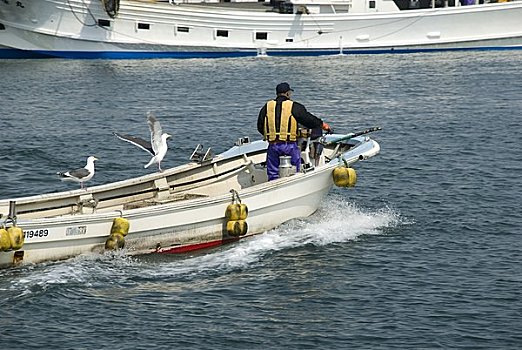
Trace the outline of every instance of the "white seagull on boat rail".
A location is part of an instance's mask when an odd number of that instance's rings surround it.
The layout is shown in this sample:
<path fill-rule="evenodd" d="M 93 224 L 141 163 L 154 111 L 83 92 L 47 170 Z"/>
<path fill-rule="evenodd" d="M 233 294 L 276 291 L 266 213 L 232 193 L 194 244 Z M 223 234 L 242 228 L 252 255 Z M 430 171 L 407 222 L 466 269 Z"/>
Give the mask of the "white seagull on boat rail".
<path fill-rule="evenodd" d="M 151 165 L 157 163 L 159 171 L 161 172 L 161 162 L 166 154 L 167 150 L 168 150 L 167 139 L 171 138 L 171 135 L 167 133 L 163 133 L 160 123 L 156 118 L 152 112 L 148 112 L 147 120 L 151 135 L 151 141 L 149 142 L 141 138 L 128 135 L 121 134 L 114 132 L 113 134 L 121 140 L 131 143 L 148 152 L 153 156 L 149 162 L 143 168 L 147 168 Z"/>
<path fill-rule="evenodd" d="M 95 156 L 89 156 L 87 159 L 87 163 L 85 167 L 65 172 L 59 172 L 57 173 L 62 181 L 72 181 L 80 183 L 81 188 L 84 189 L 84 182 L 88 181 L 94 176 L 95 172 L 94 162 L 98 160 Z"/>

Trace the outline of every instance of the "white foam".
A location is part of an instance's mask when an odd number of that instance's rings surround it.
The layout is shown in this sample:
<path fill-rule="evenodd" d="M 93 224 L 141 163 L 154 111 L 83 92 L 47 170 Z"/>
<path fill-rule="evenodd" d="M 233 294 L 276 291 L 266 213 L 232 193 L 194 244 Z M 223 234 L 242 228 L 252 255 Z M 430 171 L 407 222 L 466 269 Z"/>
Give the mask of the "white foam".
<path fill-rule="evenodd" d="M 323 246 L 333 243 L 351 241 L 362 235 L 381 234 L 383 228 L 394 227 L 401 222 L 400 216 L 391 209 L 387 207 L 374 211 L 366 210 L 359 208 L 354 204 L 340 198 L 329 197 L 317 213 L 308 218 L 301 220 L 294 220 L 275 229 L 241 241 L 220 251 L 214 251 L 208 254 L 174 262 L 173 266 L 167 267 L 158 273 L 173 274 L 195 273 L 210 270 L 214 271 L 218 270 L 227 271 L 248 267 L 263 259 L 263 257 L 274 252 L 309 245 Z"/>

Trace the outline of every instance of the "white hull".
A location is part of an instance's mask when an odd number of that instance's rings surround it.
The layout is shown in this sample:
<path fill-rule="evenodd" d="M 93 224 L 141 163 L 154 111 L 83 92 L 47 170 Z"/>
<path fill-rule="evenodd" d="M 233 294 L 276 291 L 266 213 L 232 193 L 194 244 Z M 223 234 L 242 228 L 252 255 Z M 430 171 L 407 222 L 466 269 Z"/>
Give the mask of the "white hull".
<path fill-rule="evenodd" d="M 240 239 L 227 233 L 225 212 L 228 205 L 232 203 L 232 190 L 236 191 L 243 204 L 247 205 L 249 211 L 247 219 L 248 230 L 244 237 L 260 233 L 273 228 L 290 219 L 309 216 L 317 210 L 322 199 L 333 185 L 332 172 L 339 162 L 336 158 L 305 173 L 300 173 L 270 182 L 266 182 L 266 170 L 261 164 L 265 159 L 266 142 L 256 142 L 245 146 L 233 148 L 230 152 L 203 164 L 193 163 L 142 177 L 80 190 L 0 201 L 0 212 L 4 220 L 8 215 L 10 203 L 16 202 L 17 226 L 23 229 L 25 239 L 22 249 L 0 252 L 0 267 L 23 263 L 34 263 L 64 259 L 82 254 L 104 252 L 114 218 L 123 217 L 130 222 L 130 230 L 125 239 L 125 247 L 130 254 L 183 252 L 213 246 Z M 349 164 L 376 155 L 380 148 L 376 142 L 368 138 L 357 138 L 352 141 L 352 147 L 341 152 Z M 330 149 L 325 154 L 335 157 Z"/>
<path fill-rule="evenodd" d="M 306 4 L 309 14 L 267 12 L 243 7 L 221 7 L 216 5 L 188 4 L 174 5 L 167 2 L 153 2 L 121 0 L 121 6 L 115 18 L 109 18 L 100 0 L 34 0 L 23 2 L 24 8 L 17 7 L 15 2 L 0 2 L 0 21 L 4 29 L 0 31 L 0 45 L 51 56 L 77 58 L 213 57 L 256 55 L 298 55 L 427 51 L 433 50 L 522 48 L 522 1 L 490 4 L 410 10 L 399 10 L 392 0 L 376 0 L 374 9 L 366 9 L 366 1 L 338 1 L 337 13 L 332 6 L 315 5 L 314 1 L 295 0 Z"/>

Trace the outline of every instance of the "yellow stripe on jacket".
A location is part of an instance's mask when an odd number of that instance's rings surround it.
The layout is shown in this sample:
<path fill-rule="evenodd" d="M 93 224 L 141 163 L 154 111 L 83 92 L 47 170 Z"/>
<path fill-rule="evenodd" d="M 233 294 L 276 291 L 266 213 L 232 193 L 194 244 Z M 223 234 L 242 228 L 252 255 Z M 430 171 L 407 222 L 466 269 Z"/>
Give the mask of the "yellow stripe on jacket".
<path fill-rule="evenodd" d="M 267 114 L 265 120 L 264 136 L 267 141 L 296 141 L 297 137 L 297 129 L 298 124 L 295 118 L 293 117 L 292 112 L 293 101 L 289 100 L 282 101 L 282 106 L 280 124 L 276 126 L 276 100 L 271 100 L 267 102 Z"/>

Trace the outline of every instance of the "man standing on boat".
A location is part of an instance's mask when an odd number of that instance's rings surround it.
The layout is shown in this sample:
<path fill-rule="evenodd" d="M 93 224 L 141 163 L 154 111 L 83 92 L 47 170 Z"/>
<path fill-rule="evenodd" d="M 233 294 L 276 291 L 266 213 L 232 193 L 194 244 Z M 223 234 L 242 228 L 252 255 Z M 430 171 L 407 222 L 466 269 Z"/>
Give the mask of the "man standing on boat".
<path fill-rule="evenodd" d="M 290 156 L 292 165 L 296 166 L 296 171 L 300 172 L 301 158 L 300 151 L 297 144 L 297 140 L 298 124 L 310 129 L 321 129 L 331 133 L 331 127 L 319 118 L 308 112 L 302 104 L 292 101 L 290 97 L 293 91 L 290 87 L 288 83 L 284 82 L 276 85 L 276 99 L 268 101 L 259 112 L 257 124 L 257 129 L 269 143 L 267 154 L 267 173 L 269 181 L 279 178 L 279 170 L 280 156 Z"/>

